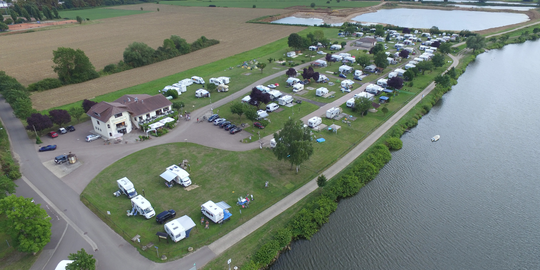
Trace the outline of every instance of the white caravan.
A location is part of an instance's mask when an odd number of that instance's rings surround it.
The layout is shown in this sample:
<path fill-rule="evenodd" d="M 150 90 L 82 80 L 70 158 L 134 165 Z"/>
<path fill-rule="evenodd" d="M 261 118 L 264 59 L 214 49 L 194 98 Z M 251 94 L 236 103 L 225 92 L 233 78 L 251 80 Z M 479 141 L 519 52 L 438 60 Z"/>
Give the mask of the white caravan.
<path fill-rule="evenodd" d="M 138 214 L 142 215 L 143 216 L 147 219 L 149 219 L 155 216 L 155 212 L 150 202 L 141 195 L 138 195 L 131 199 L 131 201 L 132 209 L 130 213 L 127 214 L 130 216 L 134 216 Z"/>
<path fill-rule="evenodd" d="M 225 221 L 231 217 L 232 215 L 227 209 L 231 208 L 230 206 L 223 201 L 218 203 L 217 204 L 212 201 L 208 201 L 202 205 L 201 206 L 201 212 L 207 217 L 215 223 L 221 223 Z"/>
<path fill-rule="evenodd" d="M 312 128 L 314 128 L 318 126 L 322 123 L 322 119 L 320 117 L 314 116 L 316 117 L 313 117 L 308 120 L 308 124 L 307 125 Z"/>
<path fill-rule="evenodd" d="M 167 185 L 171 186 L 175 183 L 185 187 L 190 186 L 192 183 L 188 172 L 176 165 L 172 165 L 168 167 L 167 167 L 165 172 L 164 172 L 159 176 L 165 180 Z"/>
<path fill-rule="evenodd" d="M 198 89 L 197 91 L 196 89 L 195 96 L 198 98 L 206 97 L 210 97 L 210 94 L 207 90 L 203 89 Z"/>
<path fill-rule="evenodd" d="M 166 232 L 170 237 L 172 241 L 177 242 L 185 238 L 189 237 L 189 236 L 191 229 L 195 227 L 196 225 L 192 219 L 189 216 L 185 215 L 169 222 L 164 225 L 164 228 Z"/>
<path fill-rule="evenodd" d="M 329 90 L 327 88 L 323 87 L 319 88 L 316 91 L 316 96 L 320 96 L 321 97 L 329 93 Z"/>
<path fill-rule="evenodd" d="M 339 115 L 341 112 L 341 108 L 337 107 L 333 107 L 328 110 L 327 109 L 326 116 L 327 118 L 332 119 Z"/>
<path fill-rule="evenodd" d="M 278 104 L 284 106 L 282 105 L 286 105 L 293 102 L 293 97 L 289 95 L 287 95 L 280 97 L 278 100 Z"/>
<path fill-rule="evenodd" d="M 293 92 L 296 93 L 301 91 L 304 90 L 304 84 L 298 83 L 297 83 L 293 85 Z"/>
<path fill-rule="evenodd" d="M 191 77 L 191 78 L 193 82 L 193 83 L 198 84 L 203 84 L 204 86 L 205 82 L 204 79 L 200 77 L 196 76 L 195 76 Z"/>
<path fill-rule="evenodd" d="M 130 199 L 138 195 L 132 183 L 127 177 L 124 177 L 116 181 L 119 189 L 118 191 L 113 194 L 118 197 L 121 194 L 127 195 Z"/>

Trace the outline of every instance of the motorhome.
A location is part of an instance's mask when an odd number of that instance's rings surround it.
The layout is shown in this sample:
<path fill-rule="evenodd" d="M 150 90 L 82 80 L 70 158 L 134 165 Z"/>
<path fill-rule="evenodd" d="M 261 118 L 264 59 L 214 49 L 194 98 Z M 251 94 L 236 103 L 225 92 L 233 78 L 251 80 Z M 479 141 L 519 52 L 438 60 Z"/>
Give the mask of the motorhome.
<path fill-rule="evenodd" d="M 326 95 L 330 92 L 329 91 L 327 88 L 323 87 L 319 88 L 316 91 L 316 96 L 320 96 L 321 97 Z"/>
<path fill-rule="evenodd" d="M 326 113 L 326 117 L 330 119 L 332 119 L 336 117 L 341 114 L 341 108 L 339 107 L 333 107 L 329 109 L 328 109 Z"/>
<path fill-rule="evenodd" d="M 221 85 L 218 85 L 216 89 L 218 93 L 219 92 L 228 92 L 229 90 L 229 86 L 224 84 L 219 84 Z"/>
<path fill-rule="evenodd" d="M 388 79 L 380 79 L 377 81 L 377 85 L 381 86 L 382 87 L 386 87 L 388 82 Z"/>
<path fill-rule="evenodd" d="M 166 181 L 166 185 L 170 187 L 175 183 L 185 187 L 190 186 L 192 183 L 188 172 L 176 165 L 172 165 L 168 167 L 167 167 L 165 171 L 159 176 L 162 178 Z"/>
<path fill-rule="evenodd" d="M 276 100 L 283 95 L 282 94 L 279 90 L 272 90 L 268 92 L 270 96 L 270 97 L 272 100 Z"/>
<path fill-rule="evenodd" d="M 313 65 L 317 67 L 326 67 L 327 65 L 327 61 L 321 59 L 317 59 L 319 60 L 314 61 Z"/>
<path fill-rule="evenodd" d="M 205 83 L 204 79 L 200 77 L 196 76 L 195 76 L 191 77 L 191 78 L 193 82 L 193 83 L 197 84 L 201 84 L 204 85 Z"/>
<path fill-rule="evenodd" d="M 365 92 L 370 93 L 376 95 L 377 95 L 385 88 L 383 88 L 380 86 L 375 84 L 371 84 L 366 87 Z"/>
<path fill-rule="evenodd" d="M 351 72 L 353 72 L 353 68 L 351 66 L 343 65 L 339 67 L 339 72 L 343 74 L 353 73 Z"/>
<path fill-rule="evenodd" d="M 180 92 L 179 91 L 179 95 L 181 91 L 183 93 L 187 91 L 187 86 L 183 84 L 179 83 L 175 83 L 171 86 L 176 87 L 178 88 Z"/>
<path fill-rule="evenodd" d="M 287 95 L 280 97 L 278 100 L 278 104 L 283 106 L 293 102 L 293 97 L 289 95 Z"/>
<path fill-rule="evenodd" d="M 344 58 L 349 57 L 351 57 L 351 54 L 347 53 L 340 53 L 337 55 L 339 55 Z"/>
<path fill-rule="evenodd" d="M 271 89 L 269 87 L 262 85 L 257 85 L 256 88 L 257 89 L 264 93 L 268 93 Z"/>
<path fill-rule="evenodd" d="M 169 222 L 164 225 L 164 228 L 167 234 L 168 234 L 172 241 L 177 242 L 185 238 L 189 237 L 189 236 L 191 229 L 195 227 L 196 225 L 192 219 L 189 216 L 185 215 Z"/>
<path fill-rule="evenodd" d="M 401 77 L 403 76 L 403 75 L 406 71 L 406 70 L 398 68 L 399 69 L 395 69 L 394 72 L 397 72 L 397 75 Z"/>
<path fill-rule="evenodd" d="M 338 44 L 334 44 L 330 46 L 330 50 L 341 50 L 342 48 L 342 46 Z"/>
<path fill-rule="evenodd" d="M 162 94 L 166 95 L 169 90 L 173 90 L 177 92 L 179 96 L 180 95 L 182 94 L 182 92 L 180 88 L 173 85 L 174 86 L 169 86 L 171 85 L 164 87 L 161 91 Z"/>
<path fill-rule="evenodd" d="M 325 75 L 321 75 L 323 74 L 319 75 L 319 77 L 317 81 L 317 83 L 325 83 L 329 81 L 328 77 Z"/>
<path fill-rule="evenodd" d="M 223 201 L 218 203 L 217 204 L 212 201 L 208 201 L 202 205 L 201 206 L 201 212 L 207 217 L 215 223 L 221 223 L 225 221 L 231 217 L 232 215 L 227 209 L 231 208 L 230 206 Z"/>
<path fill-rule="evenodd" d="M 289 77 L 286 81 L 287 84 L 289 85 L 293 85 L 300 82 L 301 80 L 297 78 L 291 77 Z"/>
<path fill-rule="evenodd" d="M 407 64 L 404 66 L 406 70 L 407 69 L 408 69 L 416 67 L 416 65 L 412 64 Z"/>
<path fill-rule="evenodd" d="M 351 92 L 352 86 L 354 83 L 354 81 L 350 80 L 343 80 L 341 83 L 341 91 L 344 92 Z"/>
<path fill-rule="evenodd" d="M 366 66 L 364 70 L 368 72 L 373 73 L 377 71 L 377 67 L 374 65 L 370 65 Z"/>
<path fill-rule="evenodd" d="M 356 62 L 356 58 L 352 57 L 344 57 L 342 61 L 342 63 L 345 63 L 343 64 L 347 63 L 354 64 Z"/>
<path fill-rule="evenodd" d="M 313 128 L 317 127 L 318 126 L 322 123 L 322 119 L 319 117 L 315 116 L 315 117 L 310 118 L 307 123 L 308 127 Z"/>
<path fill-rule="evenodd" d="M 215 84 L 217 86 L 221 84 L 229 84 L 230 80 L 230 78 L 228 77 L 220 77 L 216 78 L 210 78 L 209 82 Z"/>
<path fill-rule="evenodd" d="M 343 57 L 339 55 L 331 55 L 331 57 L 332 61 L 339 62 L 343 60 Z"/>
<path fill-rule="evenodd" d="M 197 91 L 196 89 L 195 96 L 198 98 L 206 97 L 210 97 L 210 94 L 207 90 L 203 89 L 198 89 Z"/>
<path fill-rule="evenodd" d="M 130 199 L 138 195 L 136 190 L 135 189 L 133 184 L 127 177 L 123 177 L 123 178 L 117 180 L 117 183 L 119 190 L 113 194 L 118 197 L 121 194 L 127 195 Z"/>
<path fill-rule="evenodd" d="M 355 70 L 354 75 L 355 77 L 359 77 L 363 75 L 363 74 L 362 70 Z"/>
<path fill-rule="evenodd" d="M 279 107 L 279 105 L 275 103 L 271 103 L 266 106 L 266 111 L 268 112 L 272 112 L 278 109 Z"/>
<path fill-rule="evenodd" d="M 293 85 L 293 92 L 296 92 L 294 93 L 304 90 L 304 84 L 298 83 L 297 83 Z"/>
<path fill-rule="evenodd" d="M 143 216 L 147 219 L 149 219 L 155 216 L 155 212 L 150 202 L 141 195 L 138 195 L 131 199 L 132 210 L 127 214 L 130 216 L 134 216 L 138 214 L 142 215 Z"/>

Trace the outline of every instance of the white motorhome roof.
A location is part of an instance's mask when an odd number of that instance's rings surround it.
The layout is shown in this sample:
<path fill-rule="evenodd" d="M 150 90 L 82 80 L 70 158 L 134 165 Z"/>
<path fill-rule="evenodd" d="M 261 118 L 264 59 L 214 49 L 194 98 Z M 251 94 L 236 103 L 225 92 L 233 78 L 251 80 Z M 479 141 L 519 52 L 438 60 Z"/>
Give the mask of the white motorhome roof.
<path fill-rule="evenodd" d="M 152 207 L 149 201 L 141 195 L 138 195 L 130 200 L 136 205 L 143 209 L 150 208 Z"/>
<path fill-rule="evenodd" d="M 167 171 L 170 171 L 181 178 L 184 178 L 189 177 L 189 173 L 183 169 L 176 165 L 172 165 L 166 168 Z"/>
<path fill-rule="evenodd" d="M 130 180 L 126 177 L 120 178 L 122 179 L 117 180 L 117 183 L 124 187 L 127 190 L 133 189 L 134 187 L 134 186 Z"/>
<path fill-rule="evenodd" d="M 73 263 L 71 262 L 75 262 L 72 260 L 63 260 L 59 262 L 55 269 L 56 270 L 65 270 L 68 264 Z"/>
<path fill-rule="evenodd" d="M 248 102 L 252 99 L 251 98 L 248 94 L 248 96 L 244 96 L 246 97 L 242 98 L 242 101 L 247 102 Z"/>
<path fill-rule="evenodd" d="M 292 77 L 290 77 L 285 81 L 290 84 L 295 82 L 300 81 L 300 79 Z"/>
<path fill-rule="evenodd" d="M 223 209 L 218 206 L 212 201 L 209 201 L 200 206 L 203 208 L 214 214 L 216 214 L 224 211 L 223 210 Z"/>

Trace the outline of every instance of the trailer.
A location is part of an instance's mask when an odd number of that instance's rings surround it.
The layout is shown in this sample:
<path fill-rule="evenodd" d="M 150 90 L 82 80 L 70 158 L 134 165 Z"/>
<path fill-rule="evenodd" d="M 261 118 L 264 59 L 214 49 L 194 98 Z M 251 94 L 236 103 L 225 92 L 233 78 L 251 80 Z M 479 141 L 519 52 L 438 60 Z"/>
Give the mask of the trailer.
<path fill-rule="evenodd" d="M 278 100 L 278 104 L 284 106 L 282 105 L 286 105 L 293 102 L 293 97 L 289 95 L 287 95 L 280 97 Z"/>
<path fill-rule="evenodd" d="M 130 199 L 138 195 L 132 183 L 127 177 L 123 177 L 123 178 L 117 180 L 117 183 L 119 190 L 113 193 L 116 197 L 118 197 L 122 194 L 126 195 Z"/>
<path fill-rule="evenodd" d="M 168 234 L 172 241 L 177 242 L 183 239 L 188 238 L 190 233 L 191 229 L 195 227 L 196 225 L 192 219 L 189 216 L 185 215 L 169 222 L 164 225 L 164 228 L 167 234 Z"/>
<path fill-rule="evenodd" d="M 316 96 L 320 96 L 321 97 L 329 93 L 329 90 L 328 89 L 324 87 L 319 87 L 321 88 L 316 89 Z"/>
<path fill-rule="evenodd" d="M 159 176 L 162 178 L 167 182 L 165 184 L 169 187 L 171 187 L 176 183 L 182 186 L 187 187 L 191 185 L 192 183 L 188 172 L 176 165 L 172 165 L 168 167 L 167 167 L 165 172 L 164 172 Z"/>
<path fill-rule="evenodd" d="M 318 126 L 322 123 L 322 119 L 320 117 L 314 116 L 316 117 L 313 117 L 308 120 L 308 124 L 307 124 L 310 128 L 314 128 Z"/>
<path fill-rule="evenodd" d="M 223 201 L 218 203 L 217 204 L 212 201 L 208 201 L 202 205 L 201 206 L 201 212 L 207 217 L 215 223 L 222 223 L 230 218 L 232 215 L 227 209 L 232 208 L 228 204 Z"/>
<path fill-rule="evenodd" d="M 132 209 L 130 213 L 128 210 L 128 216 L 135 216 L 139 214 L 143 216 L 147 219 L 149 219 L 155 216 L 155 212 L 150 202 L 141 195 L 138 195 L 131 199 L 131 201 Z"/>
<path fill-rule="evenodd" d="M 339 115 L 341 112 L 341 108 L 337 107 L 333 107 L 328 110 L 327 109 L 326 116 L 327 118 L 332 119 Z"/>

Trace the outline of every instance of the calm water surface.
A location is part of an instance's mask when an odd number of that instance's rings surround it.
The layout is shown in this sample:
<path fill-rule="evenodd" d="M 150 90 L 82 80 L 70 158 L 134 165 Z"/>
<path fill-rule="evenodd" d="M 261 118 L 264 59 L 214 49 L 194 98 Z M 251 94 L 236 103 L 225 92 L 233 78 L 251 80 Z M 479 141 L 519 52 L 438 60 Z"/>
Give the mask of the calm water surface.
<path fill-rule="evenodd" d="M 291 251 L 284 254 L 271 269 L 292 269 L 412 269 L 484 269 L 488 270 L 527 269 L 540 269 L 540 165 L 540 119 L 537 73 L 540 68 L 540 41 L 506 47 L 480 55 L 469 67 L 457 85 L 420 121 L 418 126 L 402 137 L 404 144 L 403 149 L 393 153 L 393 159 L 380 173 L 378 177 L 352 198 L 342 201 L 328 223 L 309 241 L 294 242 Z M 436 143 L 430 142 L 430 137 L 440 133 L 441 139 Z"/>
<path fill-rule="evenodd" d="M 455 30 L 460 31 L 466 29 L 472 31 L 476 31 L 529 21 L 528 16 L 522 14 L 498 12 L 465 11 L 461 10 L 454 10 L 450 11 L 446 10 L 403 9 L 399 8 L 397 9 L 383 9 L 372 13 L 362 14 L 351 19 L 360 22 L 383 23 L 402 26 L 402 27 L 425 28 L 429 29 L 433 26 L 437 26 L 440 30 Z"/>

